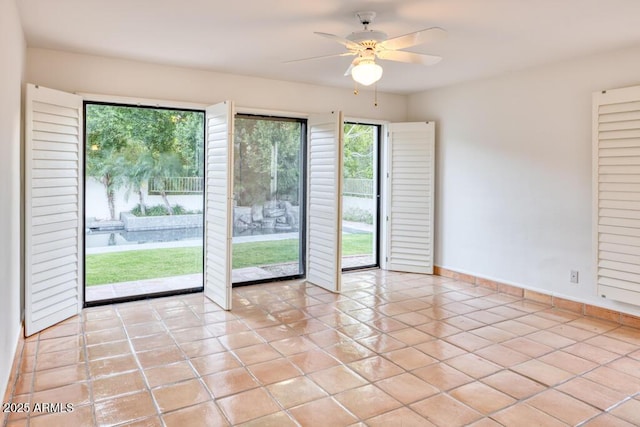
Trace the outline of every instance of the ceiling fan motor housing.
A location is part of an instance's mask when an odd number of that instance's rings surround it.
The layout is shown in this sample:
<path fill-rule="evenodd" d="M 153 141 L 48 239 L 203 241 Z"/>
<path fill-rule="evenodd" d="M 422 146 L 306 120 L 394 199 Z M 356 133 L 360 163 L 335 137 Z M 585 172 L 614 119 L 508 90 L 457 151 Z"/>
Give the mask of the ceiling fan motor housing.
<path fill-rule="evenodd" d="M 347 36 L 346 38 L 351 41 L 362 44 L 364 42 L 369 41 L 373 41 L 378 43 L 383 41 L 387 39 L 387 34 L 381 31 L 371 30 L 365 30 L 363 31 L 354 32 Z"/>

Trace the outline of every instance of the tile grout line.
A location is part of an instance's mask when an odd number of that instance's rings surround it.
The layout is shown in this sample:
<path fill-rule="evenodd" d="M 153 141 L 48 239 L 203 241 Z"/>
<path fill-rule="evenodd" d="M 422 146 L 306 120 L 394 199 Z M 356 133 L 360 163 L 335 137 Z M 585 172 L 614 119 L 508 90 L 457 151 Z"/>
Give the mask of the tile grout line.
<path fill-rule="evenodd" d="M 151 399 L 156 411 L 156 417 L 161 418 L 161 411 L 149 384 L 147 379 L 132 342 L 131 337 L 119 310 L 118 311 L 119 304 L 113 305 L 113 307 L 125 333 L 126 339 L 132 354 L 144 383 L 146 391 Z M 123 423 L 118 424 L 120 425 L 125 425 L 131 421 L 142 420 L 146 419 L 148 417 L 141 417 L 134 420 L 128 420 Z M 145 300 L 145 305 L 149 304 L 149 300 Z M 135 394 L 135 392 L 125 394 L 130 395 Z M 163 326 L 166 327 L 163 321 Z M 152 307 L 153 310 L 156 310 Z"/>
<path fill-rule="evenodd" d="M 331 398 L 342 408 L 349 414 L 353 415 L 355 419 L 366 424 L 366 420 L 370 419 L 389 413 L 398 409 L 399 408 L 394 408 L 365 419 L 355 415 L 338 400 L 334 396 L 343 392 L 354 389 L 358 387 L 341 391 L 337 393 L 330 393 L 319 385 L 318 386 L 326 392 L 327 392 L 329 397 Z M 350 367 L 348 363 L 342 362 L 341 360 L 337 359 L 341 364 L 337 366 L 342 366 L 360 377 L 362 377 L 359 373 L 355 371 Z M 378 387 L 374 381 L 370 381 L 365 378 L 365 379 L 369 384 L 395 400 L 397 400 L 386 392 Z M 334 331 L 339 334 L 342 334 L 335 326 L 329 325 L 324 322 L 311 314 L 310 315 L 315 319 L 321 322 L 326 324 L 329 329 Z M 354 324 L 363 323 L 359 320 L 354 318 L 336 306 L 335 310 L 343 314 L 348 317 L 357 321 L 358 322 Z M 394 362 L 389 360 L 380 353 L 374 350 L 369 348 L 369 350 L 374 352 L 378 356 L 397 366 Z M 399 407 L 403 407 L 408 409 L 415 413 L 408 405 L 398 401 L 402 405 Z M 347 335 L 345 335 L 349 340 L 361 345 L 357 340 Z M 401 367 L 398 367 L 407 373 L 411 373 L 410 372 Z M 365 358 L 354 360 L 353 362 L 366 359 L 366 356 Z M 308 379 L 315 384 L 314 380 L 310 378 Z M 381 334 L 385 334 L 385 332 L 378 330 Z M 330 353 L 328 357 L 333 357 Z M 307 372 L 303 375 L 307 376 Z M 342 328 L 346 325 L 341 325 Z M 348 296 L 345 298 L 349 298 Z M 318 372 L 323 370 L 319 370 Z"/>
<path fill-rule="evenodd" d="M 36 347 L 34 355 L 33 367 L 31 383 L 29 389 L 29 402 L 32 403 L 33 396 L 35 392 L 35 385 L 36 375 L 38 363 L 38 358 L 40 354 L 40 343 L 41 333 L 38 331 L 37 336 L 34 340 L 36 343 L 35 345 Z M 31 415 L 32 417 L 31 411 L 29 411 L 26 418 L 28 425 L 31 421 Z M 19 362 L 22 363 L 23 361 Z"/>
<path fill-rule="evenodd" d="M 97 420 L 95 402 L 95 397 L 93 387 L 93 381 L 90 370 L 90 362 L 87 345 L 88 344 L 86 334 L 84 314 L 82 311 L 79 316 L 80 325 L 82 334 L 83 346 L 83 352 L 85 359 L 85 372 L 87 376 L 87 380 L 89 391 L 89 396 L 90 400 L 89 404 L 91 407 L 91 412 L 94 426 L 98 426 Z"/>
<path fill-rule="evenodd" d="M 270 384 L 264 384 L 253 374 L 245 363 L 238 358 L 244 368 L 259 385 L 276 404 L 282 408 L 282 411 L 286 413 L 292 421 L 296 423 L 297 426 L 301 426 L 290 411 L 292 408 L 312 402 L 304 402 L 299 405 L 287 409 L 271 392 L 268 388 L 269 385 L 276 384 L 283 381 L 287 381 L 287 379 Z M 242 319 L 238 319 L 253 332 L 259 336 L 264 340 L 264 343 L 272 347 L 269 341 L 263 337 L 252 327 Z M 307 373 L 303 371 L 297 366 L 294 363 L 294 366 L 301 375 L 293 378 L 304 377 L 315 384 L 311 378 L 307 378 Z M 275 348 L 273 349 L 285 359 L 288 360 L 289 356 L 285 355 Z M 288 323 L 285 323 L 278 319 L 279 324 L 278 326 L 282 325 L 288 328 Z M 248 420 L 245 422 L 254 421 L 263 417 L 262 415 L 252 420 Z M 299 309 L 290 304 L 288 305 L 293 309 Z M 281 301 L 286 302 L 276 295 L 276 298 Z M 294 336 L 302 337 L 302 333 Z M 329 392 L 326 397 L 330 397 L 332 396 Z M 327 391 L 318 385 L 325 393 Z M 267 290 L 270 294 L 275 295 L 269 290 Z M 274 313 L 280 312 L 285 310 L 279 310 Z M 265 312 L 268 314 L 274 314 L 270 312 Z M 266 414 L 265 417 L 272 414 Z M 229 351 L 234 352 L 230 348 Z M 354 418 L 359 419 L 359 418 L 354 416 Z"/>
<path fill-rule="evenodd" d="M 305 405 L 314 401 L 317 401 L 325 398 L 329 398 L 333 401 L 347 413 L 352 416 L 356 419 L 362 421 L 362 419 L 354 414 L 339 401 L 334 397 L 337 393 L 333 394 L 326 390 L 319 384 L 318 384 L 310 377 L 308 372 L 305 372 L 300 369 L 302 375 L 326 393 L 328 395 L 322 398 L 313 400 L 309 402 L 305 402 L 297 406 L 295 406 L 286 411 L 296 424 L 301 425 L 290 412 L 291 409 Z M 298 307 L 294 307 L 294 308 L 303 312 L 311 317 L 311 318 L 324 323 L 319 319 L 313 315 Z M 283 354 L 275 348 L 275 350 L 279 353 L 286 359 L 288 360 L 290 355 L 288 356 Z M 338 360 L 342 366 L 348 369 L 353 370 L 345 364 Z M 304 338 L 305 334 L 297 334 L 296 337 L 300 337 L 309 340 L 309 338 Z M 288 326 L 288 323 L 281 322 L 282 325 Z M 327 353 L 328 357 L 333 357 L 333 356 Z M 311 373 L 322 371 L 320 370 L 312 372 Z M 328 325 L 330 328 L 332 327 Z"/>
<path fill-rule="evenodd" d="M 19 351 L 17 351 L 12 362 L 12 369 L 14 372 L 10 373 L 9 379 L 10 383 L 7 386 L 7 393 L 8 401 L 5 403 L 12 403 L 16 395 L 17 386 L 21 372 L 22 366 L 24 362 L 25 350 L 25 341 L 24 337 L 19 337 Z M 4 414 L 2 426 L 6 427 L 8 425 L 11 412 Z M 24 334 L 24 324 L 21 329 L 21 334 Z M 31 390 L 29 396 L 29 403 L 31 399 Z M 35 378 L 32 378 L 32 382 L 31 387 L 33 387 L 33 382 Z M 24 418 L 28 419 L 28 415 Z M 35 367 L 35 361 L 34 363 L 34 369 Z"/>
<path fill-rule="evenodd" d="M 240 358 L 236 356 L 236 357 L 247 372 L 256 382 L 263 391 L 278 405 L 297 426 L 301 427 L 300 423 L 296 420 L 290 412 L 271 392 L 268 388 L 268 384 L 263 384 Z M 241 318 L 239 320 L 246 326 L 254 333 L 264 340 L 263 342 L 271 347 L 270 342 L 260 335 L 257 331 Z M 272 414 L 267 414 L 244 422 L 254 421 L 263 417 L 271 415 Z M 295 368 L 299 371 L 301 375 L 306 377 L 306 373 L 305 373 L 294 364 Z M 284 357 L 282 358 L 288 359 L 288 357 L 280 352 L 275 348 L 273 349 Z M 278 318 L 279 325 L 289 326 L 279 319 Z M 259 309 L 269 315 L 273 314 L 270 312 L 266 312 L 262 309 Z M 266 291 L 273 295 L 275 295 L 269 290 Z M 230 351 L 235 353 L 232 349 L 227 349 Z M 278 300 L 282 299 L 276 296 Z M 271 384 L 279 383 L 277 381 Z M 295 307 L 294 307 L 289 304 L 292 308 L 296 308 Z M 278 312 L 283 310 L 279 310 Z"/>
<path fill-rule="evenodd" d="M 212 401 L 224 419 L 231 425 L 232 424 L 218 403 L 216 398 L 203 379 L 203 376 L 193 365 L 191 358 L 182 348 L 176 339 L 171 329 L 168 328 L 164 321 L 165 319 L 161 317 L 163 325 L 164 325 L 176 346 L 184 357 L 197 379 L 199 384 L 204 387 L 204 388 L 209 395 Z M 186 408 L 193 407 L 202 403 L 201 402 L 196 404 L 177 409 L 167 412 L 169 414 Z M 185 304 L 194 315 L 199 319 L 204 320 L 187 304 Z M 184 381 L 180 380 L 172 384 L 176 384 Z M 204 300 L 204 293 L 202 293 L 202 297 Z M 206 328 L 206 323 L 202 326 Z"/>
<path fill-rule="evenodd" d="M 294 406 L 288 409 L 283 407 L 284 411 L 293 419 L 296 424 L 300 425 L 290 412 L 291 409 L 302 406 L 315 401 L 326 398 L 330 398 L 340 407 L 346 411 L 346 412 L 354 417 L 354 419 L 364 422 L 364 420 L 354 414 L 339 401 L 334 397 L 337 393 L 331 393 L 326 390 L 309 377 L 309 373 L 301 370 L 296 365 L 296 369 L 299 369 L 301 373 L 301 376 L 306 378 L 326 393 L 328 394 L 321 398 L 315 399 L 308 402 L 304 402 L 299 405 Z M 328 329 L 340 334 L 340 331 L 338 331 L 331 325 L 327 324 L 312 314 L 308 313 L 304 310 L 298 307 L 292 306 L 292 308 L 305 312 L 311 318 L 316 320 L 326 325 Z M 343 366 L 358 375 L 360 375 L 346 364 L 325 351 L 321 346 L 317 348 L 327 354 L 327 356 L 337 360 L 337 361 L 341 363 L 337 366 Z M 269 395 L 281 406 L 280 402 L 271 394 L 266 385 L 264 387 Z M 273 349 L 281 354 L 284 358 L 288 360 L 290 355 L 289 356 L 285 355 L 276 349 Z M 297 334 L 296 337 L 304 338 L 306 334 Z M 288 326 L 288 323 L 284 323 L 279 320 L 281 325 Z M 310 373 L 320 372 L 326 369 L 320 369 L 320 370 L 312 372 Z M 277 298 L 286 303 L 288 301 Z M 285 310 L 279 310 L 274 313 L 280 312 Z M 256 333 L 258 332 L 254 329 L 251 329 Z M 349 337 L 348 337 L 351 340 L 356 341 Z M 268 344 L 271 342 L 267 341 L 266 343 Z M 375 384 L 370 382 L 372 386 Z M 345 315 L 349 316 L 345 312 L 344 316 Z M 337 312 L 340 310 L 336 308 Z M 320 304 L 326 304 L 325 302 Z"/>

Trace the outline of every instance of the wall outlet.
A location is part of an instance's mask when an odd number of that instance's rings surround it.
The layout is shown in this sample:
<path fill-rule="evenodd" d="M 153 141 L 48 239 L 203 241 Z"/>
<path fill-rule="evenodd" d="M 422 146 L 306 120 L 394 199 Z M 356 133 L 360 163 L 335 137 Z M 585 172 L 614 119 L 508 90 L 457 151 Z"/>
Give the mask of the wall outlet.
<path fill-rule="evenodd" d="M 575 284 L 579 283 L 579 274 L 577 270 L 571 270 L 570 273 L 570 282 Z"/>

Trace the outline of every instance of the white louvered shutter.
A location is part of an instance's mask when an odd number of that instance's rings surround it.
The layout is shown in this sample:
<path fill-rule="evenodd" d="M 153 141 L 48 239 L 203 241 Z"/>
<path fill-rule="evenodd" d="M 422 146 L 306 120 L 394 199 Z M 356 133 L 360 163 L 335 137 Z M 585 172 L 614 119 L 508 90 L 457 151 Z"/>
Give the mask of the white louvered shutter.
<path fill-rule="evenodd" d="M 82 120 L 82 97 L 29 84 L 26 93 L 25 116 L 25 332 L 29 336 L 72 316 L 78 314 L 82 305 L 82 287 L 83 281 L 82 256 L 83 235 L 82 224 Z"/>
<path fill-rule="evenodd" d="M 640 305 L 640 86 L 595 93 L 593 97 L 593 111 L 594 209 L 594 243 L 596 263 L 598 294 L 602 297 L 633 304 Z"/>
<path fill-rule="evenodd" d="M 224 309 L 230 310 L 232 303 L 232 266 L 231 261 L 232 251 L 233 191 L 233 152 L 234 108 L 232 102 L 228 101 L 211 106 L 206 109 L 206 140 L 205 231 L 205 278 L 204 291 L 205 295 Z"/>
<path fill-rule="evenodd" d="M 326 115 L 310 116 L 308 122 L 309 143 L 308 162 L 308 237 L 307 281 L 333 292 L 339 292 L 341 287 L 342 217 L 342 162 L 343 118 L 341 112 Z"/>
<path fill-rule="evenodd" d="M 434 174 L 435 122 L 418 122 L 416 123 L 394 123 L 389 125 L 388 152 L 389 182 L 387 240 L 386 268 L 390 270 L 418 273 L 433 274 Z"/>

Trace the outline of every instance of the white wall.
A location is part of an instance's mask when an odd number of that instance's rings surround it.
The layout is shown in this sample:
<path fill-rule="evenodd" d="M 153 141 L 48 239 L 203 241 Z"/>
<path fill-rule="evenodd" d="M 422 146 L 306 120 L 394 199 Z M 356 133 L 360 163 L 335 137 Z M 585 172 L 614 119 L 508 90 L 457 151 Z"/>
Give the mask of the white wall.
<path fill-rule="evenodd" d="M 437 120 L 436 264 L 446 268 L 633 314 L 640 314 L 640 307 L 606 301 L 597 297 L 592 257 L 591 188 L 591 96 L 594 91 L 640 84 L 640 48 L 632 48 L 513 73 L 499 77 L 433 90 L 409 96 L 409 120 Z M 580 282 L 577 286 L 569 282 L 569 270 L 579 270 Z"/>
<path fill-rule="evenodd" d="M 14 0 L 1 0 L 0 5 L 0 62 L 4 65 L 0 66 L 0 246 L 0 393 L 5 391 L 20 331 L 22 317 L 21 254 L 21 143 L 22 139 L 21 124 L 21 93 L 26 47 L 16 7 Z"/>
<path fill-rule="evenodd" d="M 85 183 L 85 217 L 100 220 L 110 220 L 110 214 L 104 185 L 94 178 L 88 178 Z M 127 190 L 122 188 L 115 192 L 115 202 L 116 218 L 119 218 L 120 213 L 129 211 L 139 204 L 139 200 L 138 195 L 133 192 L 127 196 Z M 203 195 L 181 195 L 169 194 L 168 199 L 171 205 L 179 205 L 188 210 L 197 211 L 195 210 L 203 211 Z M 142 188 L 146 207 L 157 205 L 165 205 L 160 195 L 148 195 L 146 185 Z"/>
<path fill-rule="evenodd" d="M 27 54 L 27 82 L 66 91 L 202 103 L 209 104 L 225 100 L 234 100 L 237 107 L 245 107 L 305 113 L 322 113 L 340 109 L 349 117 L 402 121 L 406 118 L 406 96 L 379 93 L 379 107 L 373 107 L 373 93 L 363 91 L 356 97 L 350 90 L 227 74 L 88 55 L 82 55 L 50 50 L 28 48 Z"/>

